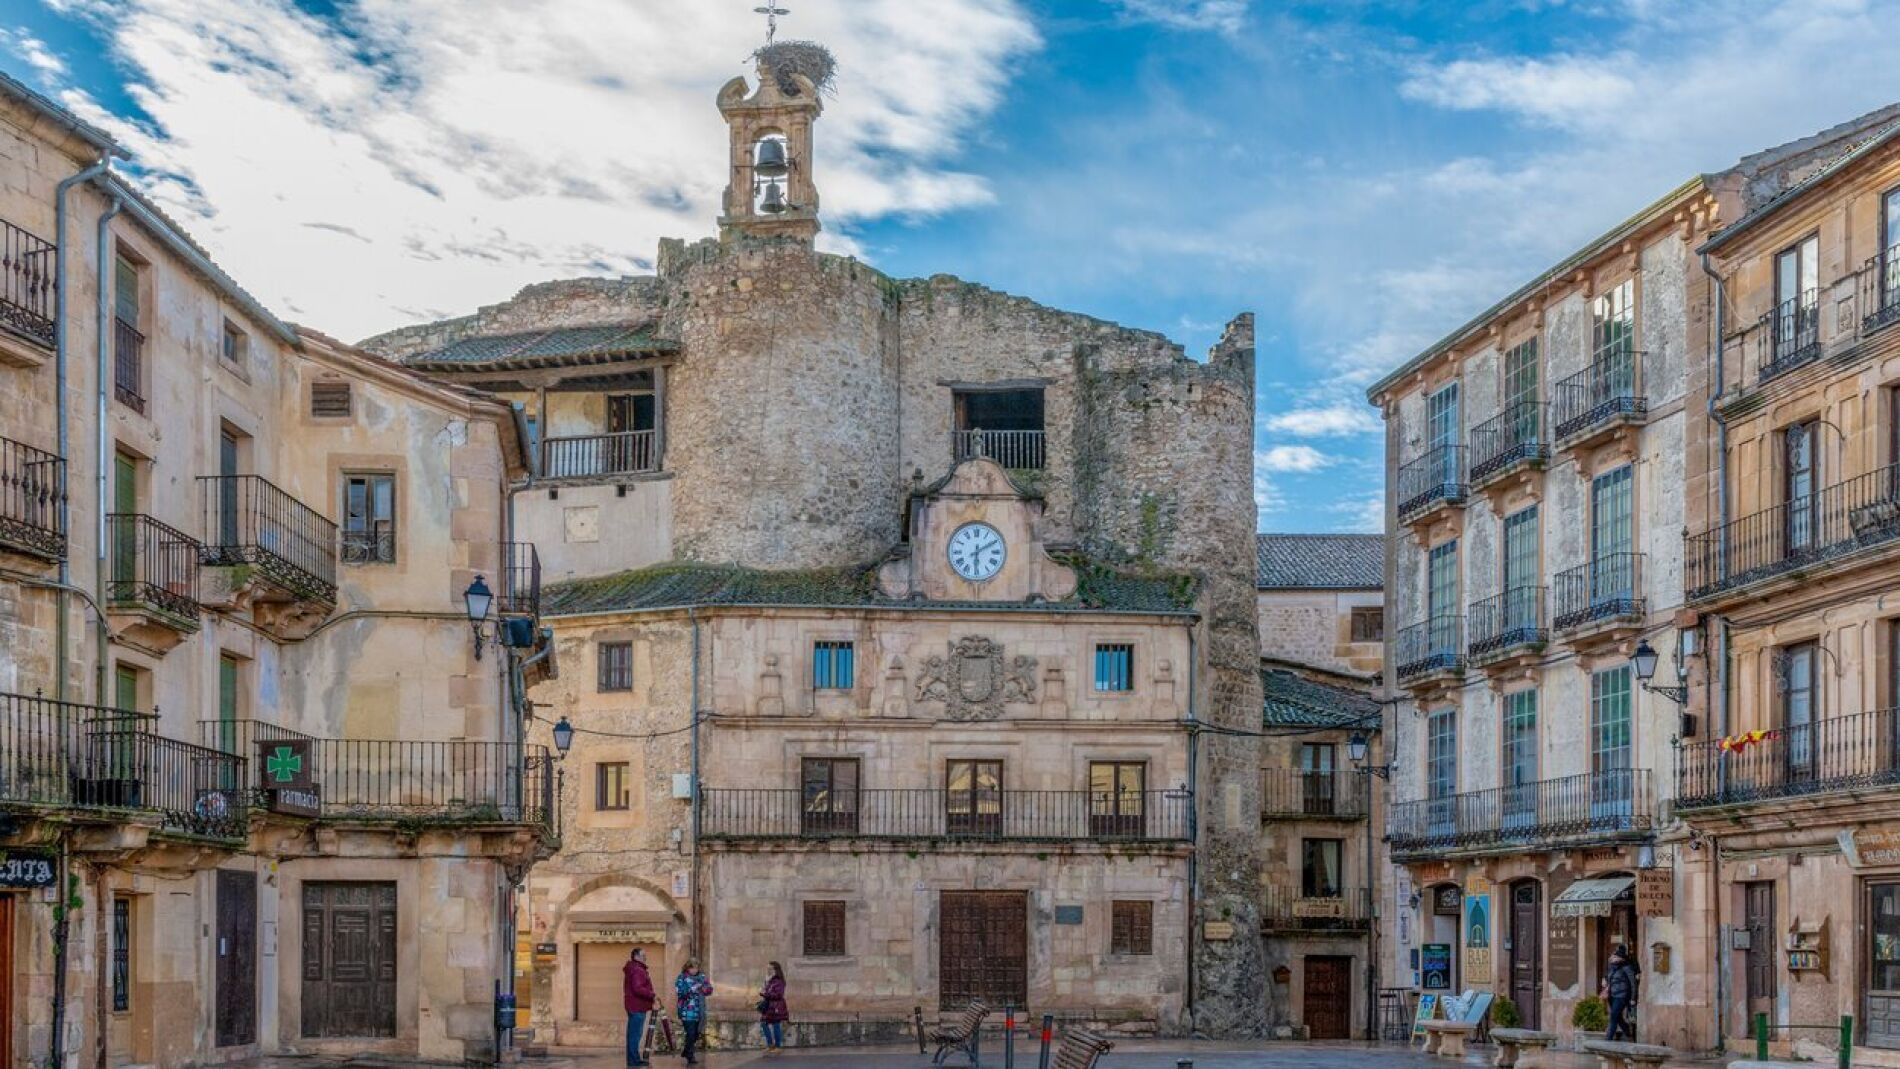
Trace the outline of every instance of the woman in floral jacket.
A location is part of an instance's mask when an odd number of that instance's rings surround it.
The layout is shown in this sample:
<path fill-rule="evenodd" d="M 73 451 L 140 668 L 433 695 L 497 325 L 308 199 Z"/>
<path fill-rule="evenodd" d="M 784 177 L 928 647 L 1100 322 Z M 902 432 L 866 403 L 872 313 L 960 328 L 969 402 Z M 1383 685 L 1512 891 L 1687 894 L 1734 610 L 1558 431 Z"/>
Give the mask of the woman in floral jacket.
<path fill-rule="evenodd" d="M 700 971 L 698 959 L 692 958 L 687 960 L 674 984 L 677 1001 L 677 1012 L 684 1029 L 684 1060 L 689 1065 L 696 1064 L 695 1051 L 701 1036 L 704 1021 L 705 999 L 713 990 L 711 983 Z"/>

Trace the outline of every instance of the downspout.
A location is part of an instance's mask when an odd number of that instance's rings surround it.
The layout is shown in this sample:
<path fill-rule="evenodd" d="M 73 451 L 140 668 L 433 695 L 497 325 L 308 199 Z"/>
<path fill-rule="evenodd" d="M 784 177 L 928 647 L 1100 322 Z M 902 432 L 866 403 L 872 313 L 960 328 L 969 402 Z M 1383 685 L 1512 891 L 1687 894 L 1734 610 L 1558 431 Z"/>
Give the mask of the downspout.
<path fill-rule="evenodd" d="M 1184 912 L 1186 922 L 1187 972 L 1185 995 L 1185 1011 L 1191 1034 L 1199 1028 L 1194 1026 L 1196 1009 L 1197 941 L 1194 937 L 1197 922 L 1196 913 L 1201 897 L 1198 875 L 1199 838 L 1198 821 L 1198 808 L 1201 802 L 1198 786 L 1198 745 L 1199 727 L 1196 708 L 1196 678 L 1198 661 L 1196 647 L 1196 623 L 1190 622 L 1186 628 L 1189 651 L 1187 662 L 1187 704 L 1185 727 L 1188 737 L 1187 769 L 1189 838 L 1191 846 L 1188 856 L 1189 901 Z"/>
<path fill-rule="evenodd" d="M 1727 423 L 1716 402 L 1725 386 L 1726 301 L 1723 280 L 1712 267 L 1708 252 L 1698 253 L 1702 269 L 1711 282 L 1714 308 L 1713 349 L 1714 377 L 1707 403 L 1707 414 L 1717 429 L 1717 530 L 1725 529 L 1729 511 L 1727 487 Z M 1719 835 L 1710 834 L 1710 894 L 1714 917 L 1715 944 L 1712 951 L 1715 980 L 1715 1049 L 1726 1050 L 1728 1007 L 1728 954 L 1723 922 L 1721 883 L 1721 852 Z M 1705 676 L 1705 704 L 1715 710 L 1713 729 L 1718 738 L 1730 734 L 1728 622 L 1719 616 L 1710 620 L 1709 664 Z M 1718 797 L 1727 797 L 1727 766 L 1725 761 L 1717 765 Z M 1719 551 L 1726 571 L 1726 536 Z"/>
<path fill-rule="evenodd" d="M 111 222 L 121 211 L 122 200 L 114 193 L 109 205 L 99 218 L 97 226 L 97 344 L 95 406 L 96 432 L 95 527 L 95 599 L 103 606 L 106 597 L 107 553 L 108 448 L 109 444 L 107 383 L 109 375 L 113 295 L 111 291 L 112 257 L 108 254 Z M 99 706 L 108 705 L 106 649 L 103 634 L 106 625 L 102 616 L 99 624 L 102 636 L 96 672 L 96 694 Z"/>
<path fill-rule="evenodd" d="M 106 172 L 109 166 L 109 157 L 101 157 L 98 162 L 60 181 L 56 188 L 55 274 L 56 370 L 55 398 L 58 454 L 63 462 L 69 457 L 68 360 L 67 266 L 70 235 L 67 195 L 71 188 Z M 67 696 L 67 666 L 69 662 L 68 596 L 62 591 L 56 595 L 56 633 L 54 697 L 63 701 Z M 62 531 L 70 532 L 70 508 L 68 494 L 61 492 L 58 508 L 59 526 Z M 63 585 L 71 585 L 69 558 L 63 554 L 58 564 L 58 581 Z M 52 1049 L 55 1063 L 59 1057 L 60 1041 L 56 1028 Z M 56 1000 L 64 983 L 56 981 Z M 56 1001 L 55 1022 L 61 1016 Z M 98 654 L 103 661 L 104 649 L 102 644 Z"/>
<path fill-rule="evenodd" d="M 689 936 L 692 956 L 703 958 L 701 875 L 700 832 L 700 705 L 699 701 L 701 662 L 700 629 L 695 607 L 688 607 L 688 617 L 692 632 L 690 696 L 689 700 L 691 797 L 689 819 L 691 860 L 689 868 L 691 911 Z"/>

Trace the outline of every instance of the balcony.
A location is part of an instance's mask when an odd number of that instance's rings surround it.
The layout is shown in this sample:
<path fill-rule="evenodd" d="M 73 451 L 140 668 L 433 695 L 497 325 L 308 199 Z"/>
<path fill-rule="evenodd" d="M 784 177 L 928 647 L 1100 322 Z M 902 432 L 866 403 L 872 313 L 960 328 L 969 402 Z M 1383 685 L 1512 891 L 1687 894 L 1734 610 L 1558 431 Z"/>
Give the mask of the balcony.
<path fill-rule="evenodd" d="M 1654 803 L 1649 770 L 1629 769 L 1590 773 L 1395 804 L 1387 829 L 1394 858 L 1420 859 L 1455 854 L 1482 854 L 1611 842 L 1640 837 L 1651 829 Z"/>
<path fill-rule="evenodd" d="M 1471 664 L 1483 667 L 1492 667 L 1541 654 L 1548 643 L 1549 635 L 1545 591 L 1540 585 L 1513 588 L 1474 604 L 1469 615 L 1469 637 L 1468 654 Z"/>
<path fill-rule="evenodd" d="M 199 629 L 200 604 L 198 600 L 199 564 L 203 548 L 197 540 L 146 515 L 114 513 L 105 517 L 111 557 L 106 590 L 108 613 L 113 617 L 115 636 L 162 652 Z"/>
<path fill-rule="evenodd" d="M 56 245 L 0 219 L 0 326 L 42 349 L 51 350 L 56 346 L 55 302 Z M 0 356 L 15 355 L 15 362 L 36 367 L 37 359 L 19 359 L 27 354 L 12 354 L 10 346 L 0 346 Z"/>
<path fill-rule="evenodd" d="M 243 781 L 245 762 L 234 755 L 160 736 L 151 730 L 152 717 L 109 708 L 0 692 L 0 806 L 55 810 L 74 820 L 149 823 L 158 831 L 179 836 L 223 840 L 243 840 L 247 833 L 246 799 L 234 787 Z"/>
<path fill-rule="evenodd" d="M 1815 362 L 1822 355 L 1818 290 L 1808 290 L 1797 297 L 1784 301 L 1762 316 L 1758 323 L 1757 343 L 1760 354 L 1758 361 L 1758 382 L 1766 382 L 1793 369 Z"/>
<path fill-rule="evenodd" d="M 1262 928 L 1271 932 L 1303 932 L 1364 933 L 1370 929 L 1373 917 L 1371 891 L 1367 888 L 1335 888 L 1329 893 L 1307 893 L 1301 886 L 1271 885 L 1265 888 L 1262 916 Z"/>
<path fill-rule="evenodd" d="M 502 559 L 500 588 L 497 593 L 496 610 L 500 615 L 539 618 L 541 569 L 535 544 L 527 542 L 507 542 L 501 544 Z"/>
<path fill-rule="evenodd" d="M 649 429 L 582 436 L 544 438 L 541 444 L 541 474 L 544 479 L 582 481 L 656 473 L 660 470 L 657 431 Z"/>
<path fill-rule="evenodd" d="M 1466 447 L 1459 445 L 1443 445 L 1400 467 L 1397 474 L 1398 508 L 1399 522 L 1408 524 L 1431 518 L 1440 508 L 1461 506 L 1468 494 L 1466 471 Z"/>
<path fill-rule="evenodd" d="M 201 742 L 211 750 L 251 758 L 252 777 L 241 782 L 261 810 L 334 822 L 399 824 L 412 827 L 525 826 L 536 830 L 549 842 L 558 837 L 554 766 L 544 747 L 493 741 L 435 741 L 320 738 L 257 720 L 200 720 Z M 272 782 L 283 765 L 271 762 L 281 744 L 300 744 L 287 754 L 300 761 L 307 753 L 309 789 L 296 805 L 278 797 Z"/>
<path fill-rule="evenodd" d="M 145 337 L 135 326 L 115 317 L 113 331 L 114 370 L 113 375 L 114 396 L 121 403 L 141 414 L 146 413 L 146 400 L 143 392 L 144 372 L 143 349 Z"/>
<path fill-rule="evenodd" d="M 1358 821 L 1368 817 L 1367 776 L 1347 772 L 1321 772 L 1292 769 L 1264 769 L 1262 773 L 1262 820 L 1313 820 Z"/>
<path fill-rule="evenodd" d="M 1642 578 L 1644 554 L 1620 552 L 1605 554 L 1579 566 L 1560 572 L 1555 576 L 1552 626 L 1559 636 L 1575 645 L 1586 645 L 1597 639 L 1616 639 L 1626 630 L 1640 626 L 1646 613 L 1646 600 L 1643 595 Z"/>
<path fill-rule="evenodd" d="M 1844 558 L 1900 540 L 1900 465 L 1892 465 L 1819 490 L 1807 497 L 1757 512 L 1685 540 L 1685 577 L 1689 600 L 1702 601 L 1756 587 L 1784 577 L 1799 577 L 1822 563 L 1836 568 Z"/>
<path fill-rule="evenodd" d="M 1001 791 L 975 794 L 937 789 L 874 789 L 807 799 L 799 789 L 705 789 L 699 794 L 701 836 L 723 841 L 940 840 L 973 843 L 1184 843 L 1189 841 L 1192 795 L 1186 790 L 1103 793 L 1084 791 Z"/>
<path fill-rule="evenodd" d="M 953 431 L 954 460 L 959 463 L 972 458 L 983 457 L 994 461 L 1006 469 L 1017 470 L 1042 470 L 1046 465 L 1045 432 L 1041 430 L 987 430 L 973 429 Z"/>
<path fill-rule="evenodd" d="M 65 463 L 61 457 L 6 438 L 0 438 L 0 548 L 47 561 L 59 561 L 66 557 L 67 545 L 64 511 L 66 502 Z"/>
<path fill-rule="evenodd" d="M 1586 448 L 1625 427 L 1642 424 L 1647 415 L 1647 401 L 1642 388 L 1642 353 L 1617 349 L 1608 353 L 1583 370 L 1556 383 L 1551 386 L 1553 435 L 1562 448 Z"/>
<path fill-rule="evenodd" d="M 1810 724 L 1777 729 L 1767 739 L 1743 749 L 1722 750 L 1716 741 L 1684 744 L 1679 753 L 1677 805 L 1680 810 L 1701 810 L 1766 802 L 1846 794 L 1864 804 L 1864 791 L 1900 786 L 1900 711 L 1891 708 L 1849 716 L 1833 717 Z"/>
<path fill-rule="evenodd" d="M 220 608 L 249 604 L 262 610 L 259 623 L 282 637 L 303 637 L 332 610 L 336 601 L 337 526 L 259 475 L 199 476 L 203 498 L 205 529 L 210 535 L 201 554 L 202 565 L 232 570 L 221 578 L 222 589 L 211 592 Z"/>
<path fill-rule="evenodd" d="M 1461 679 L 1467 662 L 1464 638 L 1464 617 L 1448 614 L 1436 616 L 1403 629 L 1396 634 L 1394 641 L 1395 676 L 1399 685 L 1418 690 Z"/>
<path fill-rule="evenodd" d="M 1541 402 L 1522 402 L 1509 406 L 1471 431 L 1470 482 L 1473 488 L 1483 488 L 1499 483 L 1512 474 L 1542 469 L 1550 456 L 1549 442 L 1545 434 L 1548 423 L 1547 405 Z"/>
<path fill-rule="evenodd" d="M 1860 299 L 1863 312 L 1862 330 L 1865 334 L 1900 320 L 1900 244 L 1885 249 L 1880 255 L 1869 259 L 1863 268 Z"/>

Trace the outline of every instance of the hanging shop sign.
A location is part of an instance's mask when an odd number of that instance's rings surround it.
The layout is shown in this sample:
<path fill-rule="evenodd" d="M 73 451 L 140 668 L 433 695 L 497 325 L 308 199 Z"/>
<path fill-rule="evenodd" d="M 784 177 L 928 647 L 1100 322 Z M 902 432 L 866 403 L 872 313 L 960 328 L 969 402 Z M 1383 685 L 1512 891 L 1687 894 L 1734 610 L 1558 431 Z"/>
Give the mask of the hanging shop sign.
<path fill-rule="evenodd" d="M 1635 898 L 1638 915 L 1643 918 L 1673 918 L 1675 910 L 1675 882 L 1673 869 L 1658 868 L 1638 871 Z"/>
<path fill-rule="evenodd" d="M 1460 915 L 1462 894 L 1461 889 L 1453 884 L 1433 888 L 1432 911 L 1434 915 L 1456 917 Z"/>
<path fill-rule="evenodd" d="M 1889 867 L 1900 865 L 1900 825 L 1892 823 L 1841 831 L 1837 837 L 1844 856 L 1850 866 L 1856 869 Z"/>
<path fill-rule="evenodd" d="M 10 849 L 0 849 L 0 887 L 15 888 L 40 888 L 53 886 L 57 878 L 57 863 L 55 855 L 50 852 L 26 849 Z"/>
<path fill-rule="evenodd" d="M 282 814 L 310 817 L 320 816 L 321 797 L 313 776 L 312 740 L 299 738 L 286 739 L 261 739 L 256 742 L 256 758 L 265 806 L 270 811 Z"/>

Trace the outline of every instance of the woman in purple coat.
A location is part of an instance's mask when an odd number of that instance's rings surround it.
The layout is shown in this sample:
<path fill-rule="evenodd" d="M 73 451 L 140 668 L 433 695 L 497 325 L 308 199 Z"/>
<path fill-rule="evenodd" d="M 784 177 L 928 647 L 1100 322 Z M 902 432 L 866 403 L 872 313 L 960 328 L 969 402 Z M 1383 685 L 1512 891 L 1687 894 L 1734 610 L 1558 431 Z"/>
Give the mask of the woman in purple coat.
<path fill-rule="evenodd" d="M 767 1053 L 773 1054 L 783 1050 L 783 1024 L 790 1016 L 785 996 L 786 983 L 780 962 L 773 961 L 769 963 L 770 974 L 760 993 L 759 1012 Z"/>

